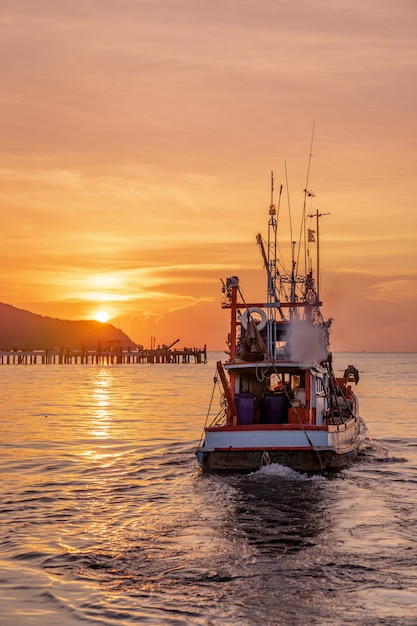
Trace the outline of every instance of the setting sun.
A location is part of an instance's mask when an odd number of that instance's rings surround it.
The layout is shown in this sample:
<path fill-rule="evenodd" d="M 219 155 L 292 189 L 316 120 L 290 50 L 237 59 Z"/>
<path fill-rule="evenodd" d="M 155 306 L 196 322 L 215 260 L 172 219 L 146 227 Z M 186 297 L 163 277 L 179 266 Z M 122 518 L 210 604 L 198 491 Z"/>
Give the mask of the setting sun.
<path fill-rule="evenodd" d="M 104 323 L 108 322 L 108 321 L 110 317 L 107 311 L 101 310 L 95 314 L 95 320 L 99 322 Z"/>
<path fill-rule="evenodd" d="M 9 63 L 2 65 L 2 87 L 9 96 L 0 98 L 0 120 L 7 120 L 0 148 L 0 174 L 3 212 L 1 302 L 54 319 L 114 322 L 134 343 L 149 346 L 151 336 L 168 346 L 178 335 L 183 343 L 222 351 L 225 347 L 225 311 L 220 308 L 221 280 L 237 274 L 250 291 L 249 280 L 263 297 L 265 270 L 254 235 L 266 235 L 272 191 L 270 171 L 274 174 L 280 241 L 285 239 L 288 255 L 282 250 L 281 261 L 292 265 L 292 240 L 300 244 L 302 215 L 321 211 L 321 297 L 335 321 L 332 342 L 333 351 L 417 350 L 415 269 L 417 262 L 415 198 L 417 194 L 415 120 L 415 1 L 301 2 L 304 19 L 300 21 L 293 2 L 270 2 L 264 11 L 253 0 L 239 3 L 238 23 L 233 2 L 218 2 L 213 12 L 205 2 L 126 2 L 90 0 L 87 11 L 76 10 L 74 1 L 2 2 L 0 28 L 6 31 L 1 41 Z M 203 45 L 198 31 L 202 20 L 206 24 Z M 303 191 L 308 182 L 310 189 L 307 208 Z"/>

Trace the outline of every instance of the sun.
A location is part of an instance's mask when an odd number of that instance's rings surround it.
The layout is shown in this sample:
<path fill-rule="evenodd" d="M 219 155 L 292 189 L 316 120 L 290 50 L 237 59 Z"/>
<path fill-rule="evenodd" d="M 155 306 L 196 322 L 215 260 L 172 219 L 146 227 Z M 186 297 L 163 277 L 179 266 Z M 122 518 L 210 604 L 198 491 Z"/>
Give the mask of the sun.
<path fill-rule="evenodd" d="M 95 320 L 102 323 L 107 323 L 110 318 L 110 316 L 107 311 L 101 310 L 95 314 Z"/>

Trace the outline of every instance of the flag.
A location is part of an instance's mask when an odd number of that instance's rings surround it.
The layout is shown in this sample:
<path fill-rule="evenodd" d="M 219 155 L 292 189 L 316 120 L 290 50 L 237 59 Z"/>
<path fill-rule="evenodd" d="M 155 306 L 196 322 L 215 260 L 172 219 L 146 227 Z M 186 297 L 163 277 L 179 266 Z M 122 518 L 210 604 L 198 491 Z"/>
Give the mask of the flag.
<path fill-rule="evenodd" d="M 308 242 L 315 242 L 315 232 L 314 230 L 308 229 Z"/>

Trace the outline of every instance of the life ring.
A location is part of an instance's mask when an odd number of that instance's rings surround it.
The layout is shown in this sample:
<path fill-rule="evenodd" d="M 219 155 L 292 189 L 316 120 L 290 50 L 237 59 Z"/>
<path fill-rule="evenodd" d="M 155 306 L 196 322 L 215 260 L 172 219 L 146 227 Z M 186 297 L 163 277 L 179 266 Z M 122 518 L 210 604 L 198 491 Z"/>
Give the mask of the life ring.
<path fill-rule="evenodd" d="M 264 329 L 266 325 L 267 321 L 267 317 L 265 311 L 261 308 L 257 307 L 253 307 L 246 310 L 240 318 L 241 323 L 243 328 L 246 330 L 248 325 L 249 317 L 255 315 L 261 317 L 259 322 L 254 318 L 256 325 L 257 330 L 260 331 Z"/>

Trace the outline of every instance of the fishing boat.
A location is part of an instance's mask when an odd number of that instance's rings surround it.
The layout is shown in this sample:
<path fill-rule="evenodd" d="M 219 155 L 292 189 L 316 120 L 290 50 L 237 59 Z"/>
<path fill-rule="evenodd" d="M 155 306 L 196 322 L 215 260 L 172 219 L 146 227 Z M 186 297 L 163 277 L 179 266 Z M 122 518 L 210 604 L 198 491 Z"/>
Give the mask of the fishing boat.
<path fill-rule="evenodd" d="M 335 375 L 329 343 L 329 334 L 332 318 L 326 320 L 322 317 L 319 284 L 319 211 L 307 217 L 316 218 L 314 230 L 307 227 L 306 199 L 311 193 L 305 190 L 303 216 L 306 259 L 305 270 L 301 275 L 296 259 L 296 244 L 291 242 L 291 265 L 288 272 L 277 254 L 279 206 L 273 203 L 273 174 L 271 180 L 271 202 L 268 212 L 268 235 L 266 241 L 259 233 L 256 238 L 266 271 L 266 296 L 263 301 L 246 301 L 238 276 L 231 276 L 222 282 L 222 307 L 230 312 L 230 332 L 228 336 L 227 361 L 217 361 L 215 383 L 220 391 L 220 408 L 213 413 L 211 404 L 201 440 L 195 453 L 202 471 L 253 471 L 271 463 L 278 463 L 298 471 L 311 472 L 340 469 L 355 459 L 360 447 L 364 424 L 359 415 L 359 402 L 352 388 L 359 382 L 359 371 L 349 364 L 340 376 Z M 314 243 L 317 251 L 314 270 L 310 249 Z"/>

